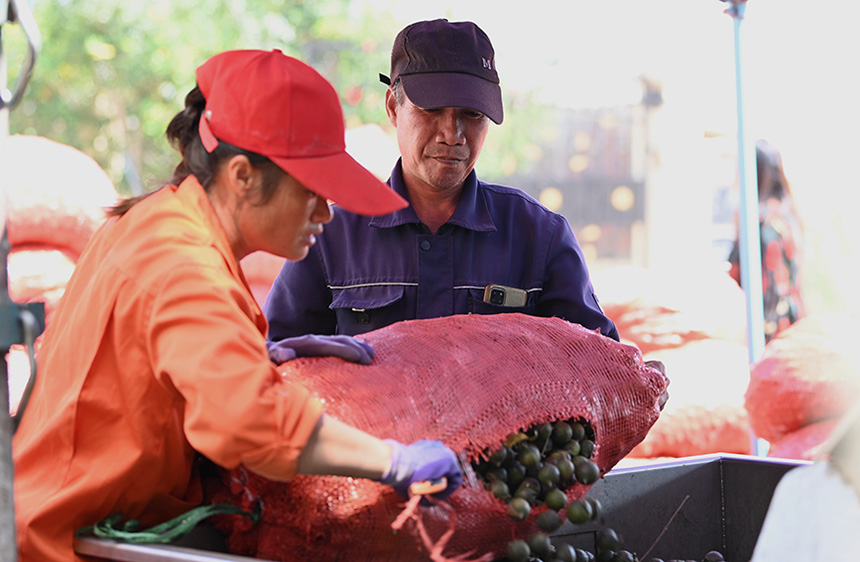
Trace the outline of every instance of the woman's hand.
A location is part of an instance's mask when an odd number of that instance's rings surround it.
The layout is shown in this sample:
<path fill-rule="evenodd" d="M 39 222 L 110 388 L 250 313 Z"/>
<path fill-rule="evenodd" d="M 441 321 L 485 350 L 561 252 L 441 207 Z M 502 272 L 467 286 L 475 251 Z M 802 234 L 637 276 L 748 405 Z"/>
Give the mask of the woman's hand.
<path fill-rule="evenodd" d="M 392 447 L 391 467 L 383 476 L 380 481 L 391 486 L 404 498 L 408 498 L 410 486 L 415 483 L 425 481 L 431 482 L 445 478 L 447 482 L 447 488 L 431 496 L 437 499 L 446 500 L 462 483 L 462 473 L 459 462 L 453 451 L 439 441 L 421 440 L 409 445 L 405 445 L 394 440 L 388 439 L 384 441 Z"/>
<path fill-rule="evenodd" d="M 299 357 L 310 357 L 329 356 L 338 357 L 348 361 L 365 365 L 370 365 L 375 352 L 368 343 L 346 335 L 306 335 L 297 337 L 288 338 L 275 342 L 267 342 L 270 359 L 273 363 L 280 364 Z"/>

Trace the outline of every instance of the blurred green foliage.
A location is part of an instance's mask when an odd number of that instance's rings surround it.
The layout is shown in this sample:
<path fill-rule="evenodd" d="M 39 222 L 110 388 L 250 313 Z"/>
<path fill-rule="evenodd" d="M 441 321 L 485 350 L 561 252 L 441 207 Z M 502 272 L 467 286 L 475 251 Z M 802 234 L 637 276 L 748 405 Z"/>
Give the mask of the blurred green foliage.
<path fill-rule="evenodd" d="M 23 101 L 10 115 L 10 134 L 40 135 L 73 146 L 93 157 L 105 170 L 123 195 L 158 188 L 170 175 L 178 157 L 163 137 L 166 124 L 182 107 L 185 94 L 194 87 L 194 69 L 213 54 L 223 50 L 243 48 L 279 49 L 308 63 L 332 82 L 341 97 L 347 127 L 374 122 L 391 131 L 383 107 L 385 86 L 379 82 L 378 73 L 388 73 L 391 41 L 401 27 L 387 12 L 371 11 L 363 3 L 346 0 L 216 0 L 156 0 L 149 2 L 128 2 L 124 0 L 37 0 L 32 10 L 44 42 Z M 479 167 L 487 179 L 523 172 L 530 160 L 515 155 L 529 154 L 530 135 L 510 126 L 509 114 L 504 126 L 491 131 Z M 12 84 L 26 49 L 22 33 L 12 24 L 3 27 L 4 52 L 8 60 L 8 83 Z M 506 91 L 506 107 L 517 106 L 522 124 L 533 128 L 541 122 L 540 109 L 530 104 L 527 96 L 515 101 Z"/>
<path fill-rule="evenodd" d="M 376 14 L 350 14 L 348 0 L 316 0 L 312 2 L 272 0 L 210 2 L 201 0 L 130 2 L 119 0 L 91 0 L 85 1 L 39 0 L 32 9 L 44 43 L 22 104 L 10 113 L 10 133 L 44 136 L 75 147 L 90 155 L 102 166 L 122 193 L 131 193 L 135 176 L 139 175 L 145 190 L 156 187 L 169 176 L 178 158 L 163 136 L 167 122 L 182 108 L 185 94 L 194 87 L 194 69 L 211 55 L 222 50 L 242 48 L 280 49 L 313 65 L 333 83 L 341 95 L 347 123 L 380 122 L 385 117 L 381 101 L 385 86 L 377 87 L 379 70 L 388 68 L 387 46 L 379 44 L 389 26 Z M 9 84 L 15 80 L 16 61 L 23 58 L 25 47 L 22 34 L 14 35 L 15 26 L 4 26 L 4 43 L 9 61 Z"/>

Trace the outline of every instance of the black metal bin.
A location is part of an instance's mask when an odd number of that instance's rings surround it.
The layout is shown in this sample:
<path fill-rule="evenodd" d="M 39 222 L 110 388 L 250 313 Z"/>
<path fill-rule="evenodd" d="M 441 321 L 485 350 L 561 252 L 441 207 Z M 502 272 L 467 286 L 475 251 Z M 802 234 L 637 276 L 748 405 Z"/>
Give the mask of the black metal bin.
<path fill-rule="evenodd" d="M 564 524 L 552 537 L 554 543 L 566 543 L 595 552 L 596 531 L 602 527 L 610 527 L 621 535 L 624 549 L 634 552 L 642 559 L 656 557 L 664 559 L 699 560 L 710 550 L 719 550 L 728 562 L 745 562 L 750 560 L 776 485 L 787 471 L 806 462 L 752 456 L 720 454 L 676 459 L 666 463 L 612 470 L 592 487 L 587 496 L 600 500 L 604 514 L 598 521 L 583 525 Z"/>
<path fill-rule="evenodd" d="M 610 527 L 622 535 L 624 548 L 644 557 L 699 560 L 710 550 L 719 550 L 729 562 L 745 562 L 750 559 L 776 485 L 787 471 L 806 462 L 757 457 L 721 454 L 677 459 L 666 463 L 614 469 L 592 486 L 587 496 L 600 500 L 604 514 L 598 521 L 576 526 L 566 522 L 552 537 L 554 543 L 566 543 L 595 552 L 596 532 L 602 527 Z M 252 559 L 225 554 L 223 541 L 204 526 L 177 545 L 131 545 L 95 538 L 79 539 L 76 546 L 79 552 L 114 561 L 131 562 L 183 562 L 248 561 Z"/>

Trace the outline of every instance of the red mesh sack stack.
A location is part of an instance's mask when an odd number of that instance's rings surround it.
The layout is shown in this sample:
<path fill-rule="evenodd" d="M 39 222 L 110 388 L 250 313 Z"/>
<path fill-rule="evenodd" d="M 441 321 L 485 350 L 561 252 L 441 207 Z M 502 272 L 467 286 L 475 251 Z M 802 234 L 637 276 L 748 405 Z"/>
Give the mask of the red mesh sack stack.
<path fill-rule="evenodd" d="M 94 232 L 105 221 L 105 208 L 117 203 L 118 195 L 109 177 L 91 157 L 70 146 L 37 136 L 15 135 L 0 142 L 0 165 L 8 199 L 7 208 L 9 241 L 13 250 L 34 249 L 57 250 L 76 260 Z"/>
<path fill-rule="evenodd" d="M 835 421 L 847 412 L 860 395 L 860 372 L 854 351 L 859 317 L 852 314 L 814 314 L 800 320 L 779 334 L 767 344 L 761 358 L 751 367 L 751 379 L 746 393 L 745 404 L 754 433 L 772 444 L 771 455 L 791 458 L 810 459 L 817 453 L 817 446 L 826 440 Z"/>
<path fill-rule="evenodd" d="M 664 363 L 671 383 L 669 400 L 660 418 L 644 440 L 630 454 L 631 458 L 681 457 L 714 453 L 750 453 L 750 429 L 743 398 L 749 381 L 749 362 L 746 341 L 746 309 L 743 291 L 723 270 L 705 267 L 676 270 L 650 270 L 634 267 L 615 267 L 594 274 L 604 312 L 615 322 L 623 341 L 630 343 L 642 350 L 645 359 L 657 359 Z"/>
<path fill-rule="evenodd" d="M 0 166 L 5 184 L 7 225 L 10 250 L 8 261 L 10 296 L 17 302 L 45 301 L 48 317 L 52 313 L 80 254 L 91 237 L 106 219 L 106 207 L 116 204 L 119 196 L 108 176 L 91 157 L 70 146 L 37 136 L 15 135 L 0 141 Z"/>
<path fill-rule="evenodd" d="M 812 423 L 786 434 L 776 442 L 771 444 L 767 455 L 771 457 L 814 461 L 824 452 L 823 448 L 841 419 L 835 418 Z"/>
<path fill-rule="evenodd" d="M 702 340 L 688 343 L 680 347 L 645 354 L 645 359 L 659 359 L 665 364 L 667 375 L 671 382 L 669 389 L 670 398 L 658 421 L 643 441 L 629 453 L 631 458 L 682 457 L 718 453 L 750 454 L 751 432 L 743 402 L 749 378 L 748 348 L 737 343 L 718 340 Z"/>
<path fill-rule="evenodd" d="M 261 251 L 257 251 L 248 255 L 240 261 L 243 273 L 251 291 L 257 302 L 262 307 L 271 288 L 272 284 L 282 268 L 285 261 L 285 258 Z"/>
<path fill-rule="evenodd" d="M 668 383 L 664 375 L 644 364 L 639 350 L 560 319 L 537 318 L 517 313 L 490 316 L 468 315 L 402 322 L 360 336 L 376 349 L 373 365 L 363 366 L 332 358 L 304 358 L 280 366 L 285 378 L 302 382 L 324 401 L 326 414 L 350 423 L 374 435 L 407 443 L 426 438 L 440 440 L 473 462 L 500 446 L 508 434 L 542 423 L 579 417 L 590 422 L 596 437 L 592 460 L 606 473 L 641 440 L 659 416 L 658 399 Z M 220 520 L 232 553 L 280 561 L 384 561 L 429 559 L 413 520 L 395 534 L 390 525 L 403 510 L 404 502 L 392 489 L 372 481 L 337 477 L 299 476 L 289 483 L 275 483 L 240 469 L 230 473 L 223 488 L 209 494 L 214 503 L 235 503 L 249 510 L 262 505 L 262 520 L 255 527 L 239 516 Z M 519 523 L 510 518 L 505 504 L 482 487 L 465 484 L 450 499 L 450 505 L 422 507 L 418 514 L 428 535 L 436 540 L 452 527 L 454 531 L 441 553 L 446 557 L 503 556 L 508 541 L 537 531 L 536 518 L 545 507 L 534 509 L 528 519 Z M 566 491 L 570 499 L 584 496 L 588 487 L 576 483 Z"/>
<path fill-rule="evenodd" d="M 45 302 L 47 324 L 74 269 L 77 260 L 90 238 L 106 219 L 105 209 L 117 202 L 119 196 L 110 178 L 92 158 L 75 148 L 39 136 L 15 135 L 0 140 L 0 165 L 6 205 L 7 228 L 10 247 L 7 265 L 10 297 L 16 302 Z M 15 412 L 30 372 L 29 358 L 23 346 L 13 345 L 8 356 L 11 412 Z"/>

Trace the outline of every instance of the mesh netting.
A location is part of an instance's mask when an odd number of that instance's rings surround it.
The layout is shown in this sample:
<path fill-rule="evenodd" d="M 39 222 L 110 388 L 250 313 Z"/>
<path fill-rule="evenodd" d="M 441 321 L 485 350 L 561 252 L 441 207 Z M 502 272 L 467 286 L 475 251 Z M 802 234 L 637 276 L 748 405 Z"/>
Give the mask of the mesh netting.
<path fill-rule="evenodd" d="M 711 268 L 698 268 L 649 270 L 636 267 L 614 267 L 604 269 L 594 275 L 595 286 L 599 286 L 602 309 L 615 322 L 623 341 L 639 347 L 645 359 L 662 360 L 671 378 L 670 399 L 657 422 L 643 442 L 630 452 L 632 457 L 680 457 L 720 452 L 745 454 L 750 452 L 750 429 L 743 403 L 749 379 L 749 364 L 746 340 L 746 309 L 743 291 L 724 271 Z"/>
<path fill-rule="evenodd" d="M 261 307 L 262 307 L 270 290 L 274 280 L 282 268 L 285 261 L 285 258 L 261 251 L 257 251 L 248 255 L 241 260 L 240 264 L 247 283 L 253 295 Z"/>
<path fill-rule="evenodd" d="M 778 442 L 772 443 L 768 452 L 769 457 L 815 461 L 823 451 L 823 447 L 839 422 L 841 418 L 834 418 L 813 423 L 791 432 L 785 434 Z"/>
<path fill-rule="evenodd" d="M 632 450 L 630 456 L 647 458 L 664 457 L 680 457 L 716 453 L 749 454 L 751 446 L 750 431 L 747 413 L 744 407 L 744 394 L 749 383 L 749 364 L 747 347 L 733 342 L 711 339 L 688 342 L 676 348 L 643 354 L 645 359 L 652 358 L 662 360 L 671 379 L 670 398 L 663 412 L 644 440 Z"/>
<path fill-rule="evenodd" d="M 707 340 L 730 341 L 746 346 L 746 311 L 744 293 L 737 283 L 722 271 L 709 268 L 698 268 L 650 270 L 636 267 L 610 267 L 594 274 L 594 285 L 600 288 L 601 307 L 616 325 L 623 339 L 635 345 L 645 354 L 673 349 L 692 342 Z"/>
<path fill-rule="evenodd" d="M 60 250 L 76 261 L 91 236 L 105 220 L 105 208 L 117 202 L 118 194 L 109 177 L 91 157 L 72 147 L 41 137 L 22 135 L 15 135 L 3 140 L 0 147 L 0 167 L 3 171 L 5 184 L 10 186 L 7 206 L 9 240 L 12 248 L 21 249 L 32 247 Z"/>
<path fill-rule="evenodd" d="M 363 366 L 332 358 L 297 359 L 281 366 L 285 378 L 302 382 L 324 401 L 326 414 L 348 422 L 376 436 L 410 442 L 425 438 L 440 440 L 472 461 L 499 447 L 508 434 L 540 423 L 579 418 L 589 422 L 596 436 L 593 460 L 605 473 L 643 439 L 660 414 L 656 401 L 668 384 L 665 376 L 644 364 L 639 350 L 562 320 L 503 313 L 495 316 L 463 315 L 437 319 L 406 321 L 360 336 L 376 349 L 373 366 Z M 262 505 L 262 521 L 250 529 L 245 519 L 226 518 L 219 522 L 233 553 L 279 561 L 331 560 L 370 561 L 427 559 L 428 554 L 410 524 L 395 534 L 390 527 L 405 503 L 391 488 L 367 480 L 336 477 L 300 476 L 288 484 L 271 482 L 239 468 L 225 476 L 226 487 L 212 494 L 212 501 L 237 503 L 249 509 Z M 502 556 L 509 541 L 536 532 L 536 518 L 545 508 L 535 509 L 527 520 L 518 523 L 508 516 L 506 505 L 480 486 L 465 484 L 450 499 L 450 506 L 420 508 L 421 521 L 431 537 L 439 537 L 453 525 L 455 532 L 445 546 L 445 556 L 485 555 Z M 588 487 L 577 483 L 566 491 L 570 500 L 584 496 Z"/>
<path fill-rule="evenodd" d="M 761 358 L 751 367 L 751 376 L 745 399 L 745 406 L 749 414 L 750 423 L 756 435 L 773 443 L 781 441 L 784 436 L 812 423 L 840 417 L 848 410 L 860 394 L 860 373 L 855 355 L 857 316 L 852 314 L 824 314 L 805 317 L 784 330 L 767 344 Z"/>

